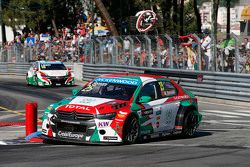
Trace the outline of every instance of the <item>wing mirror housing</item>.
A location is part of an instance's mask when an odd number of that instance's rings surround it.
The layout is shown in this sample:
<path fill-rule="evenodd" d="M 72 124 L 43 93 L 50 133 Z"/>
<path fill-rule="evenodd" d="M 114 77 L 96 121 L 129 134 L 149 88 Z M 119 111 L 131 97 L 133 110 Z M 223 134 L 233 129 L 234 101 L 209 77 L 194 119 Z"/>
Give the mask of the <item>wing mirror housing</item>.
<path fill-rule="evenodd" d="M 72 91 L 72 95 L 74 96 L 78 95 L 76 94 L 81 90 L 77 89 L 73 89 Z"/>
<path fill-rule="evenodd" d="M 139 103 L 147 103 L 151 101 L 153 99 L 149 96 L 143 96 L 139 99 Z"/>
<path fill-rule="evenodd" d="M 69 67 L 67 68 L 69 72 L 70 71 L 73 70 Z"/>

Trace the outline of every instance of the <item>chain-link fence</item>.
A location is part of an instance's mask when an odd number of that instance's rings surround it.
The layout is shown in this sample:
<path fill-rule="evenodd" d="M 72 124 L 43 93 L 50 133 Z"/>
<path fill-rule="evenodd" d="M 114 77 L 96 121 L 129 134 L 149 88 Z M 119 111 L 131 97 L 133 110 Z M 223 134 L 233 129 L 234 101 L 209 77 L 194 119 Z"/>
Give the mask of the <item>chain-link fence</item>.
<path fill-rule="evenodd" d="M 190 34 L 183 36 L 169 35 L 165 34 L 156 36 L 147 35 L 125 36 L 112 37 L 110 36 L 91 39 L 80 38 L 77 40 L 70 40 L 64 41 L 58 40 L 51 42 L 42 42 L 38 43 L 33 46 L 27 46 L 15 43 L 11 45 L 7 45 L 1 49 L 0 56 L 0 62 L 28 62 L 38 60 L 58 60 L 66 62 L 82 62 L 94 64 L 114 64 L 131 66 L 168 68 L 172 69 L 193 70 L 208 71 L 225 72 L 248 73 L 250 72 L 250 43 L 246 37 L 239 37 L 234 34 L 226 35 L 221 35 L 217 37 L 217 44 L 214 44 L 214 36 L 210 34 Z"/>

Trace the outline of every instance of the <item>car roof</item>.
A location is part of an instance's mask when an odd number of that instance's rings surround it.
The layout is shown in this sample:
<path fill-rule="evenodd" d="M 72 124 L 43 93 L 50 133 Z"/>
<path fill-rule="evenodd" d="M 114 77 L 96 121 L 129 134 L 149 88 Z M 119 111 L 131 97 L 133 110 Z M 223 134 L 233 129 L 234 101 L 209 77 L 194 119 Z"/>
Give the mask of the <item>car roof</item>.
<path fill-rule="evenodd" d="M 63 64 L 63 62 L 59 61 L 52 61 L 54 60 L 48 61 L 43 60 L 41 61 L 37 61 L 38 63 L 42 63 L 55 64 Z"/>

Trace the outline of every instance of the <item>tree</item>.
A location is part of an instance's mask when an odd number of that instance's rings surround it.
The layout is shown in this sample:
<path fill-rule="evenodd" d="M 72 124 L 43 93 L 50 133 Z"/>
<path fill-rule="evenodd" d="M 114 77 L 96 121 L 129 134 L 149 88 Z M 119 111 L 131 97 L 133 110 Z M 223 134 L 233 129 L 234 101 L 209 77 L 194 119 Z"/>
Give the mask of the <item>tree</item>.
<path fill-rule="evenodd" d="M 1 26 L 2 40 L 2 44 L 3 44 L 7 41 L 6 38 L 6 34 L 5 25 L 3 21 L 3 16 L 2 11 L 4 7 L 4 4 L 3 5 L 2 0 L 0 0 L 0 20 Z M 9 3 L 7 1 L 5 3 Z"/>
<path fill-rule="evenodd" d="M 227 25 L 226 27 L 227 39 L 230 39 L 230 10 L 231 6 L 233 6 L 238 2 L 240 1 L 238 0 L 221 0 L 221 6 L 225 6 L 227 9 Z"/>
<path fill-rule="evenodd" d="M 201 18 L 198 7 L 197 0 L 193 0 L 194 12 L 196 17 L 197 25 L 197 33 L 200 34 L 201 33 L 201 29 L 202 23 L 201 22 Z"/>
<path fill-rule="evenodd" d="M 100 12 L 106 23 L 108 28 L 111 32 L 112 35 L 114 36 L 118 36 L 118 32 L 108 12 L 101 0 L 94 0 L 97 8 L 98 8 Z"/>
<path fill-rule="evenodd" d="M 212 67 L 214 72 L 216 69 L 216 60 L 217 50 L 215 46 L 217 45 L 217 23 L 218 11 L 220 0 L 212 0 L 212 4 L 213 5 L 212 7 L 213 9 L 212 12 L 213 10 L 212 15 L 212 36 L 213 34 L 212 40 L 212 44 L 213 42 L 214 47 L 212 47 L 213 57 L 213 63 L 214 63 Z"/>
<path fill-rule="evenodd" d="M 184 7 L 184 0 L 181 0 L 180 7 L 180 35 L 183 35 L 184 33 L 184 26 L 183 28 L 184 24 L 183 26 L 184 20 L 183 21 Z"/>

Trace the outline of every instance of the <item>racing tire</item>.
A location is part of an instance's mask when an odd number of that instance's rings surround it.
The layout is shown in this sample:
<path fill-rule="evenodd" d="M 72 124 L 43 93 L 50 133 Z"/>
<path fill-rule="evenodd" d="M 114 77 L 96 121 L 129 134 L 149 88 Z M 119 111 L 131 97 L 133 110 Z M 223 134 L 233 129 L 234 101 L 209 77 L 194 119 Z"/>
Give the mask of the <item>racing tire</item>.
<path fill-rule="evenodd" d="M 27 81 L 26 85 L 28 86 L 32 86 L 31 85 L 26 77 L 26 83 Z"/>
<path fill-rule="evenodd" d="M 197 129 L 197 124 L 198 120 L 196 115 L 195 115 L 193 111 L 189 112 L 187 112 L 184 117 L 183 125 L 182 134 L 181 132 L 182 137 L 187 138 L 193 137 Z"/>
<path fill-rule="evenodd" d="M 35 77 L 35 86 L 38 86 L 36 87 L 40 86 L 38 84 L 38 77 L 37 76 L 33 76 Z"/>
<path fill-rule="evenodd" d="M 26 75 L 26 80 L 27 86 L 30 86 L 30 84 L 28 80 L 28 72 Z"/>
<path fill-rule="evenodd" d="M 123 144 L 132 144 L 136 142 L 138 138 L 139 134 L 139 124 L 137 118 L 135 116 L 131 116 L 127 118 L 124 124 L 123 129 Z"/>

